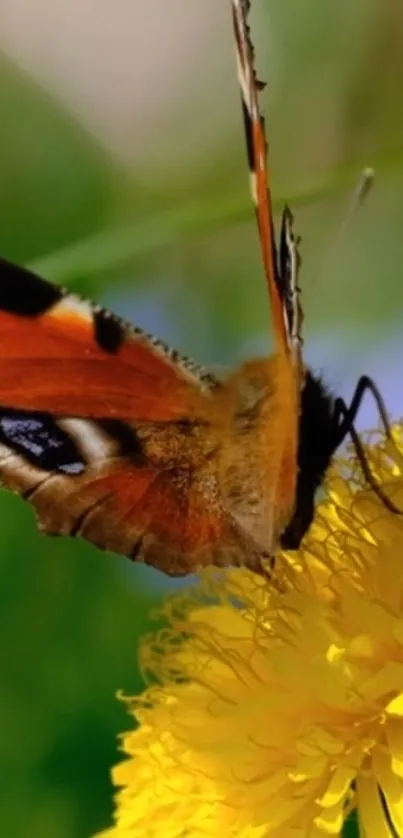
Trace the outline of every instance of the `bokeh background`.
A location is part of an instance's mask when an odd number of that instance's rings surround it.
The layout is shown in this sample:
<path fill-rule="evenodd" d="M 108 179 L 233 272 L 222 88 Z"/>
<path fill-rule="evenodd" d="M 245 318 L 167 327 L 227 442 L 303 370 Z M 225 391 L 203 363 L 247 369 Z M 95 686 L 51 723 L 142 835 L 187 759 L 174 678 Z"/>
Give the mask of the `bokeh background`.
<path fill-rule="evenodd" d="M 204 363 L 226 365 L 268 348 L 267 305 L 252 212 L 249 204 L 228 0 L 85 0 L 0 0 L 0 253 L 105 304 Z M 275 210 L 288 200 L 294 209 L 303 242 L 302 279 L 307 357 L 334 388 L 348 397 L 360 371 L 376 377 L 394 417 L 402 416 L 403 214 L 403 6 L 400 0 L 254 0 L 252 18 L 260 75 L 270 81 L 263 98 L 270 132 Z M 138 637 L 150 628 L 150 612 L 172 584 L 157 574 L 78 542 L 45 539 L 36 532 L 32 511 L 11 494 L 0 492 L 0 808 L 1 834 L 10 838 L 86 838 L 111 821 L 112 801 L 109 768 L 117 758 L 117 734 L 130 724 L 114 694 L 119 689 L 132 694 L 142 688 L 136 662 Z M 361 169 L 370 164 L 376 169 L 376 184 L 365 204 L 341 236 L 337 234 Z M 361 428 L 377 423 L 371 403 L 362 408 Z"/>

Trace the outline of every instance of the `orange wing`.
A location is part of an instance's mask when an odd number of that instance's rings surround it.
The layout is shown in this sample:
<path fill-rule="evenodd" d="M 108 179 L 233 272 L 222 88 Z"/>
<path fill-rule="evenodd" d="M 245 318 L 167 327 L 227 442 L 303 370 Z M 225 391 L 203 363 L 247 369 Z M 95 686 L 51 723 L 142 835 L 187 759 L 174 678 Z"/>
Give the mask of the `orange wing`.
<path fill-rule="evenodd" d="M 149 421 L 169 421 L 186 416 L 203 401 L 203 397 L 215 384 L 215 380 L 204 370 L 139 329 L 135 329 L 112 314 L 4 260 L 0 261 L 0 403 L 25 410 L 43 410 L 59 415 L 130 419 Z"/>
<path fill-rule="evenodd" d="M 28 271 L 1 260 L 0 265 L 0 476 L 3 483 L 21 494 L 36 508 L 41 528 L 50 533 L 79 535 L 103 547 L 152 564 L 172 574 L 183 574 L 209 563 L 243 563 L 250 547 L 221 508 L 217 483 L 214 435 L 208 417 L 217 382 L 212 376 L 138 329 L 134 329 L 106 311 L 43 280 Z"/>
<path fill-rule="evenodd" d="M 293 219 L 289 209 L 285 208 L 283 213 L 279 252 L 276 248 L 267 156 L 268 146 L 263 119 L 259 104 L 259 91 L 266 87 L 263 82 L 258 81 L 255 66 L 253 45 L 251 40 L 248 19 L 250 8 L 250 0 L 232 0 L 233 22 L 235 38 L 238 77 L 240 86 L 245 135 L 250 176 L 251 193 L 256 212 L 261 250 L 270 299 L 275 341 L 275 351 L 288 357 L 299 379 L 301 361 L 300 354 L 302 315 L 299 299 L 298 277 L 299 261 L 297 250 L 298 242 L 293 235 Z"/>
<path fill-rule="evenodd" d="M 294 509 L 296 491 L 300 400 L 304 379 L 301 357 L 301 344 L 302 311 L 300 306 L 298 280 L 299 260 L 291 213 L 287 207 L 283 211 L 279 248 L 276 248 L 267 158 L 268 145 L 259 104 L 259 92 L 265 85 L 257 80 L 254 58 L 254 52 L 248 21 L 251 0 L 232 0 L 232 5 L 237 63 L 253 202 L 255 206 L 263 263 L 270 299 L 274 336 L 274 345 L 276 376 L 270 384 L 275 390 L 274 398 L 262 413 L 261 438 L 264 443 L 259 453 L 262 475 L 260 482 L 262 497 L 260 530 L 266 533 L 269 545 L 273 533 L 280 531 L 287 523 Z M 273 449 L 273 437 L 276 441 L 275 453 Z"/>

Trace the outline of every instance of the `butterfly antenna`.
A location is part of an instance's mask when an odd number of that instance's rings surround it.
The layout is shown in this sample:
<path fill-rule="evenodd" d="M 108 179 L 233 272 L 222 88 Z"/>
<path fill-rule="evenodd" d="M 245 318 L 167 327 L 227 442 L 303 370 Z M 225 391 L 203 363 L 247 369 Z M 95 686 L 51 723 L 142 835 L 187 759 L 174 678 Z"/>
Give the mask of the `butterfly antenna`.
<path fill-rule="evenodd" d="M 366 481 L 387 509 L 395 514 L 403 514 L 401 510 L 395 505 L 385 493 L 371 471 L 364 447 L 354 424 L 366 392 L 370 392 L 375 401 L 386 437 L 393 442 L 393 437 L 385 403 L 374 381 L 368 376 L 363 375 L 358 381 L 349 407 L 342 398 L 336 398 L 333 416 L 337 430 L 334 446 L 335 451 L 349 433 L 353 444 L 357 458 L 361 466 Z"/>
<path fill-rule="evenodd" d="M 347 210 L 336 234 L 336 239 L 344 233 L 353 217 L 354 217 L 358 209 L 362 206 L 369 194 L 374 184 L 375 176 L 375 170 L 371 167 L 365 167 L 362 171 L 352 193 Z"/>
<path fill-rule="evenodd" d="M 365 202 L 371 191 L 374 184 L 375 176 L 375 170 L 370 167 L 366 167 L 362 171 L 350 197 L 349 203 L 341 221 L 335 233 L 332 237 L 331 243 L 326 250 L 324 259 L 316 277 L 311 283 L 311 287 L 315 286 L 329 270 L 335 255 L 338 251 L 342 240 L 345 234 L 357 212 Z"/>
<path fill-rule="evenodd" d="M 268 160 L 267 160 L 268 148 L 264 119 L 261 113 L 259 102 L 259 93 L 266 85 L 258 79 L 255 67 L 255 57 L 248 19 L 251 5 L 250 0 L 231 0 L 233 17 L 238 77 L 239 82 L 252 198 L 255 208 L 262 255 L 271 306 L 276 347 L 277 351 L 290 352 L 298 370 L 300 360 L 301 310 L 299 303 L 298 273 L 300 261 L 297 255 L 298 240 L 294 237 L 292 225 L 292 216 L 287 207 L 283 213 L 281 253 L 278 258 L 275 240 Z"/>

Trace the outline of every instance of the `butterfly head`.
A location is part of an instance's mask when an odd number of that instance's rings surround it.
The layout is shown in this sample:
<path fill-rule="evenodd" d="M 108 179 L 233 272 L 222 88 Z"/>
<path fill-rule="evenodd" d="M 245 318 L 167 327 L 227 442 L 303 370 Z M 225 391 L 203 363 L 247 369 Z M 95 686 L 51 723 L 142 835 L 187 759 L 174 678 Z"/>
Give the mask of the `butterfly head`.
<path fill-rule="evenodd" d="M 306 370 L 305 385 L 301 394 L 301 402 L 299 426 L 298 473 L 294 512 L 280 539 L 282 549 L 298 549 L 303 537 L 311 525 L 314 515 L 315 493 L 322 483 L 337 444 L 336 435 L 337 431 L 334 410 L 334 400 L 323 385 L 322 381 Z"/>
<path fill-rule="evenodd" d="M 395 514 L 403 514 L 402 510 L 396 506 L 372 473 L 365 449 L 355 428 L 355 421 L 365 393 L 370 393 L 375 401 L 386 438 L 393 442 L 393 436 L 385 405 L 377 386 L 369 376 L 364 375 L 359 378 L 349 405 L 341 398 L 333 398 L 320 380 L 308 370 L 306 374 L 305 385 L 301 395 L 301 404 L 299 424 L 298 467 L 298 475 L 294 509 L 292 516 L 280 539 L 282 549 L 298 549 L 302 539 L 309 528 L 314 516 L 315 493 L 322 483 L 334 453 L 349 435 L 366 481 L 387 510 Z"/>

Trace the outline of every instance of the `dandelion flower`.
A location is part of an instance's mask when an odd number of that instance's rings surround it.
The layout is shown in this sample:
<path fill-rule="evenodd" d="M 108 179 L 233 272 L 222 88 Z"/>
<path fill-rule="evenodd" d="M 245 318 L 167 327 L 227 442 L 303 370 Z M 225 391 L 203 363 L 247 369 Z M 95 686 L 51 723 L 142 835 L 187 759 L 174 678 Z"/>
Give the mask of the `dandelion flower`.
<path fill-rule="evenodd" d="M 245 838 L 318 838 L 341 835 L 347 816 L 355 811 L 363 838 L 403 838 L 403 518 L 388 511 L 376 495 L 361 483 L 355 461 L 339 460 L 328 481 L 326 499 L 319 505 L 315 521 L 299 552 L 279 555 L 276 586 L 246 571 L 236 570 L 219 574 L 205 573 L 200 584 L 175 597 L 165 606 L 168 628 L 145 640 L 141 653 L 142 666 L 152 682 L 143 695 L 127 702 L 138 727 L 122 737 L 126 759 L 114 768 L 113 779 L 117 788 L 115 824 L 102 838 L 204 838 L 210 836 Z M 366 446 L 373 472 L 397 505 L 403 508 L 403 427 L 395 430 L 396 448 L 381 436 Z"/>

